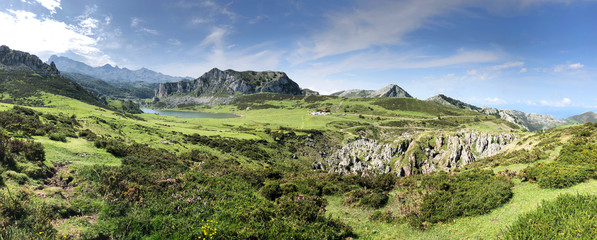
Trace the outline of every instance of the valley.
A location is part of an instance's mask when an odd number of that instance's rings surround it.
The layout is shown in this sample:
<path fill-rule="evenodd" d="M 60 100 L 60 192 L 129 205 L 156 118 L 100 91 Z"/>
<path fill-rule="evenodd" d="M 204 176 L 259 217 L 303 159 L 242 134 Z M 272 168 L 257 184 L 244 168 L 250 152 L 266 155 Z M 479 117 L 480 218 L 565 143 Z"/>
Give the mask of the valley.
<path fill-rule="evenodd" d="M 159 84 L 149 99 L 130 93 L 131 88 L 95 81 L 93 85 L 78 84 L 56 68 L 54 63 L 42 64 L 35 56 L 3 48 L 0 72 L 0 86 L 3 90 L 0 102 L 0 230 L 0 239 L 464 239 L 590 239 L 597 234 L 597 125 L 589 113 L 571 118 L 572 125 L 563 125 L 543 130 L 537 121 L 512 120 L 501 113 L 489 113 L 485 110 L 444 96 L 419 101 L 395 84 L 380 90 L 352 90 L 328 96 L 301 88 L 284 73 L 224 70 L 213 69 L 197 79 Z M 188 116 L 207 112 L 208 117 Z"/>

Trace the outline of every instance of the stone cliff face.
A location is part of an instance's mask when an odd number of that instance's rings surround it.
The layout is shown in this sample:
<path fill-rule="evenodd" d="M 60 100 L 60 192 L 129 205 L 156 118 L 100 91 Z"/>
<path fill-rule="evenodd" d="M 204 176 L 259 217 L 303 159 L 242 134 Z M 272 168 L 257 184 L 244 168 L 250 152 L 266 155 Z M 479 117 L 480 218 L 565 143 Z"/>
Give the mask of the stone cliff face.
<path fill-rule="evenodd" d="M 43 76 L 56 75 L 60 75 L 60 73 L 53 62 L 48 65 L 41 61 L 37 56 L 24 52 L 10 49 L 9 47 L 2 45 L 0 48 L 0 64 L 9 68 L 16 68 L 23 67 L 28 68 Z"/>
<path fill-rule="evenodd" d="M 251 71 L 243 72 L 238 72 L 231 70 L 222 71 L 216 68 L 214 68 L 197 79 L 189 81 L 181 81 L 173 83 L 161 83 L 155 95 L 160 99 L 168 97 L 174 94 L 185 95 L 193 97 L 198 97 L 203 95 L 218 96 L 231 95 L 237 93 L 250 94 L 264 92 L 268 92 L 284 94 L 303 95 L 303 90 L 283 72 L 274 72 L 270 71 L 262 72 L 255 72 Z"/>
<path fill-rule="evenodd" d="M 505 146 L 519 138 L 517 135 L 503 133 L 499 134 L 493 134 L 477 132 L 460 132 L 453 134 L 438 134 L 433 136 L 421 137 L 417 139 L 405 139 L 393 144 L 382 143 L 376 140 L 360 139 L 347 143 L 334 153 L 320 162 L 315 164 L 314 168 L 342 174 L 373 174 L 393 172 L 398 175 L 405 176 L 416 174 L 426 174 L 436 171 L 449 171 L 470 164 L 478 159 L 495 155 Z"/>

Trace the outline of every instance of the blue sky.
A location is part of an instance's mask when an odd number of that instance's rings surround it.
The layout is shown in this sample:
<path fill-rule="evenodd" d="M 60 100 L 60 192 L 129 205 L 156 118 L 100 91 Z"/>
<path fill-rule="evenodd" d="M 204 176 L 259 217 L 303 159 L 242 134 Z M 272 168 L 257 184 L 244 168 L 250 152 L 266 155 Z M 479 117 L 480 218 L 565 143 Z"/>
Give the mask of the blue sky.
<path fill-rule="evenodd" d="M 352 88 L 377 89 L 390 84 L 398 84 L 416 98 L 424 99 L 440 93 L 475 105 L 518 110 L 564 117 L 597 109 L 597 2 L 565 0 L 425 0 L 309 1 L 287 0 L 177 0 L 167 1 L 145 0 L 3 0 L 0 4 L 0 43 L 15 49 L 31 52 L 45 60 L 53 54 L 66 56 L 96 66 L 110 64 L 133 69 L 145 67 L 171 75 L 197 77 L 212 68 L 243 70 L 276 70 L 285 72 L 303 87 L 310 88 L 325 94 Z"/>

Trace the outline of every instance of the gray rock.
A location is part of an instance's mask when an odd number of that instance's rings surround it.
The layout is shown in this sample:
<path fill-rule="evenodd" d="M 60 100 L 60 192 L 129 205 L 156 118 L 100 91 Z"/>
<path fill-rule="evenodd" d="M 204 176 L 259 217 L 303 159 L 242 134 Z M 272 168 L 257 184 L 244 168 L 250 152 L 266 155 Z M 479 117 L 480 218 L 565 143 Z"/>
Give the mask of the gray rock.
<path fill-rule="evenodd" d="M 412 98 L 412 96 L 407 92 L 405 90 L 394 84 L 391 84 L 379 90 L 368 90 L 354 89 L 337 92 L 330 95 L 336 96 L 354 98 L 362 98 L 385 97 L 407 97 Z"/>
<path fill-rule="evenodd" d="M 11 49 L 3 44 L 0 48 L 0 65 L 5 66 L 9 68 L 8 70 L 19 68 L 28 68 L 39 74 L 43 76 L 56 75 L 60 75 L 60 73 L 53 62 L 48 65 L 41 61 L 37 56 L 24 52 Z"/>
<path fill-rule="evenodd" d="M 482 132 L 466 132 L 462 131 L 454 134 L 439 134 L 423 139 L 416 140 L 410 139 L 402 140 L 395 146 L 375 140 L 367 139 L 359 139 L 348 143 L 324 160 L 315 164 L 315 168 L 321 169 L 342 174 L 350 174 L 367 175 L 391 172 L 395 168 L 394 173 L 401 176 L 407 176 L 413 174 L 428 174 L 435 171 L 445 171 L 449 172 L 456 168 L 460 168 L 476 161 L 481 158 L 489 157 L 495 155 L 505 146 L 518 139 L 517 135 L 505 133 L 493 134 Z M 432 139 L 435 141 L 434 145 L 428 144 L 420 144 Z M 421 151 L 424 155 L 415 155 L 413 151 Z"/>
<path fill-rule="evenodd" d="M 259 72 L 250 71 L 242 72 L 238 72 L 231 70 L 222 71 L 216 68 L 214 68 L 197 79 L 188 81 L 186 80 L 173 83 L 161 83 L 155 96 L 162 99 L 178 95 L 173 97 L 183 96 L 196 97 L 215 96 L 219 97 L 232 95 L 236 93 L 249 94 L 264 92 L 268 92 L 284 94 L 303 95 L 303 90 L 283 72 L 275 72 L 271 71 Z"/>

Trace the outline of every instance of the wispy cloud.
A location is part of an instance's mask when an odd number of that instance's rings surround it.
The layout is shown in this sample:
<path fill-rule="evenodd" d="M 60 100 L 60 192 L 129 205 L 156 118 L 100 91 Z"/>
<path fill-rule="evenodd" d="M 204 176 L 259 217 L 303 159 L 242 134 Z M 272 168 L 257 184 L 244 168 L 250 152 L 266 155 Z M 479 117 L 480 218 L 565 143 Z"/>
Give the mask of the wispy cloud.
<path fill-rule="evenodd" d="M 323 61 L 313 62 L 302 70 L 310 72 L 316 75 L 326 76 L 347 71 L 360 70 L 376 70 L 399 69 L 415 69 L 451 66 L 460 64 L 492 62 L 499 58 L 499 54 L 494 52 L 478 50 L 470 50 L 460 49 L 454 54 L 449 56 L 437 57 L 431 57 L 422 59 L 417 57 L 419 55 L 405 53 L 404 55 L 400 56 L 392 52 L 384 51 L 367 52 L 355 54 L 339 61 L 329 62 Z"/>
<path fill-rule="evenodd" d="M 179 40 L 172 38 L 171 38 L 167 40 L 167 42 L 169 45 L 178 46 L 182 44 Z"/>
<path fill-rule="evenodd" d="M 527 69 L 525 68 L 521 68 L 519 71 L 519 73 L 523 73 L 527 72 Z"/>
<path fill-rule="evenodd" d="M 554 102 L 547 101 L 545 100 L 541 100 L 540 103 L 542 106 L 559 107 L 563 107 L 571 105 L 572 102 L 570 98 L 564 98 L 560 101 Z"/>
<path fill-rule="evenodd" d="M 137 32 L 142 32 L 147 33 L 153 35 L 157 35 L 160 33 L 157 30 L 149 28 L 142 26 L 145 22 L 143 19 L 135 17 L 134 16 L 131 20 L 130 26 L 135 29 L 136 29 Z"/>
<path fill-rule="evenodd" d="M 157 70 L 175 75 L 198 76 L 214 67 L 222 69 L 249 70 L 255 70 L 259 71 L 266 70 L 275 70 L 279 68 L 281 59 L 285 52 L 269 50 L 272 47 L 267 43 L 255 45 L 244 49 L 237 49 L 233 44 L 229 44 L 227 40 L 230 34 L 230 29 L 223 27 L 214 27 L 210 33 L 194 48 L 189 53 L 189 55 L 198 55 L 202 56 L 197 61 L 189 62 L 176 62 L 156 67 Z"/>
<path fill-rule="evenodd" d="M 510 68 L 518 67 L 522 67 L 524 64 L 524 62 L 508 62 L 500 65 L 492 66 L 492 69 L 495 70 L 500 70 Z"/>
<path fill-rule="evenodd" d="M 578 63 L 568 64 L 563 64 L 555 66 L 553 71 L 556 72 L 562 72 L 566 70 L 575 70 L 580 69 L 584 67 L 584 65 L 579 62 Z"/>
<path fill-rule="evenodd" d="M 441 14 L 458 5 L 460 1 L 409 0 L 405 1 L 374 0 L 368 1 L 357 9 L 329 14 L 327 28 L 308 39 L 299 42 L 299 47 L 292 55 L 290 61 L 296 64 L 307 61 L 368 48 L 377 45 L 392 45 L 400 43 L 405 34 L 422 27 L 426 19 Z"/>
<path fill-rule="evenodd" d="M 493 98 L 489 97 L 484 99 L 482 99 L 486 102 L 491 103 L 497 105 L 501 105 L 506 104 L 508 103 L 504 100 L 496 97 Z"/>

